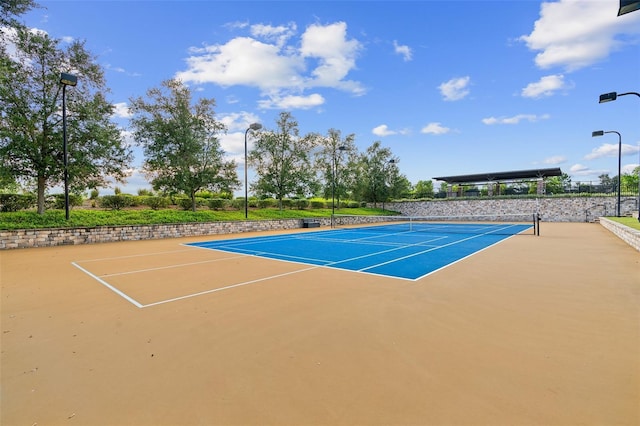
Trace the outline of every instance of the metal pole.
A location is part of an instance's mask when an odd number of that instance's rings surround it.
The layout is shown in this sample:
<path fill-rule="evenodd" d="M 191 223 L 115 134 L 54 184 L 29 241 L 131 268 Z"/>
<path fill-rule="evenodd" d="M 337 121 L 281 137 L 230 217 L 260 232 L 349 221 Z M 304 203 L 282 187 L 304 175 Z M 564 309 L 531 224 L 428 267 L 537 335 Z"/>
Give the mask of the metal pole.
<path fill-rule="evenodd" d="M 65 209 L 65 219 L 69 221 L 69 200 L 68 177 L 68 161 L 67 142 L 66 119 L 66 85 L 63 84 L 62 101 L 63 99 L 63 153 L 64 175 Z"/>
<path fill-rule="evenodd" d="M 617 192 L 617 217 L 621 217 L 621 137 L 620 133 L 615 132 L 618 134 L 619 138 L 619 142 L 618 163 L 618 179 L 617 187 L 618 185 Z"/>
<path fill-rule="evenodd" d="M 245 132 L 244 149 L 244 180 L 245 180 L 244 184 L 245 190 L 245 219 L 248 219 L 248 180 L 247 175 L 248 171 L 247 158 L 247 137 L 248 131 L 252 128 L 248 127 Z"/>

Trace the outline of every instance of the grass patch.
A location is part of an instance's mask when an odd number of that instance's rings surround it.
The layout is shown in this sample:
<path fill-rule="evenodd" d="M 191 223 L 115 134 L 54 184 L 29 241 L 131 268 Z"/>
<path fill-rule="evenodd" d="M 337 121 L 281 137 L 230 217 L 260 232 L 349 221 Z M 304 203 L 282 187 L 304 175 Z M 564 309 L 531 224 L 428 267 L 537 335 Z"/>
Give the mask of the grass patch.
<path fill-rule="evenodd" d="M 607 217 L 607 219 L 620 223 L 626 226 L 640 231 L 640 223 L 637 218 L 629 217 Z"/>
<path fill-rule="evenodd" d="M 27 211 L 0 213 L 0 230 L 36 229 L 47 228 L 91 228 L 101 226 L 121 226 L 203 222 L 234 221 L 245 220 L 244 211 L 223 211 L 203 210 L 195 212 L 165 209 L 167 210 L 118 210 L 114 211 L 88 210 L 75 210 L 70 213 L 70 219 L 65 221 L 65 212 L 61 210 L 48 210 L 42 216 L 33 211 Z M 331 209 L 295 210 L 282 210 L 270 208 L 249 210 L 248 220 L 263 220 L 331 217 Z M 366 215 L 393 215 L 398 213 L 387 210 L 369 208 L 350 208 L 346 209 L 336 209 L 336 214 Z"/>

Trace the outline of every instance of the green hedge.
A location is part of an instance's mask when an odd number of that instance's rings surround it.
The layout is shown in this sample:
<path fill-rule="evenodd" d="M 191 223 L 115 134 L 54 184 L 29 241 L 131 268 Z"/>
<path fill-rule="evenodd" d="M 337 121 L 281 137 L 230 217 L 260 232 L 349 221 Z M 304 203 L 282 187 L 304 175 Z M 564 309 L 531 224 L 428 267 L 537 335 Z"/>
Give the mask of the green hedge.
<path fill-rule="evenodd" d="M 37 201 L 35 194 L 0 194 L 0 212 L 17 212 L 17 211 L 31 208 L 35 206 Z"/>

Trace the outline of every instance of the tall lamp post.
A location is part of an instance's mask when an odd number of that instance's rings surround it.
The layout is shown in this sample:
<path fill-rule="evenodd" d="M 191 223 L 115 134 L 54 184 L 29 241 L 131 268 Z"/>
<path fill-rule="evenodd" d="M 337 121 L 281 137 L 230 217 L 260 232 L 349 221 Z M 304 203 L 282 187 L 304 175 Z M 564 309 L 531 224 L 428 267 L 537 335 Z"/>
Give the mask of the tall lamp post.
<path fill-rule="evenodd" d="M 247 152 L 247 135 L 250 130 L 258 130 L 262 128 L 262 125 L 259 123 L 253 123 L 245 130 L 244 147 L 244 177 L 245 183 L 244 181 L 245 193 L 245 219 L 249 218 L 248 217 L 248 166 L 247 161 L 248 157 Z"/>
<path fill-rule="evenodd" d="M 609 93 L 601 94 L 599 97 L 599 103 L 605 103 L 617 100 L 617 97 L 621 96 L 630 95 L 635 95 L 640 97 L 640 93 L 636 92 L 629 92 L 623 93 L 611 92 Z M 639 177 L 638 200 L 638 220 L 640 223 L 640 165 L 639 163 L 638 179 Z M 635 2 L 635 9 L 628 10 L 628 12 L 637 9 L 640 2 Z"/>
<path fill-rule="evenodd" d="M 387 173 L 388 169 L 387 165 L 395 164 L 395 159 L 390 159 L 385 165 L 383 168 L 383 187 L 384 191 L 382 203 L 382 208 L 383 212 L 385 208 L 384 206 L 386 197 L 386 187 Z"/>
<path fill-rule="evenodd" d="M 602 136 L 607 133 L 616 133 L 619 139 L 618 154 L 618 166 L 617 189 L 617 217 L 621 217 L 621 144 L 621 134 L 616 131 L 604 131 L 601 130 L 592 132 L 592 137 L 597 137 Z"/>
<path fill-rule="evenodd" d="M 335 213 L 335 192 L 336 188 L 337 172 L 338 172 L 336 150 L 334 149 L 333 153 L 332 176 L 332 218 L 331 216 L 332 228 L 333 226 L 333 220 Z M 347 146 L 340 146 L 336 148 L 341 152 L 347 150 Z"/>
<path fill-rule="evenodd" d="M 65 216 L 66 220 L 69 220 L 69 199 L 68 176 L 68 159 L 67 140 L 66 117 L 66 86 L 77 86 L 77 76 L 66 73 L 60 73 L 60 83 L 62 86 L 62 96 L 63 106 L 62 110 L 63 114 L 63 153 L 64 175 L 65 208 Z"/>

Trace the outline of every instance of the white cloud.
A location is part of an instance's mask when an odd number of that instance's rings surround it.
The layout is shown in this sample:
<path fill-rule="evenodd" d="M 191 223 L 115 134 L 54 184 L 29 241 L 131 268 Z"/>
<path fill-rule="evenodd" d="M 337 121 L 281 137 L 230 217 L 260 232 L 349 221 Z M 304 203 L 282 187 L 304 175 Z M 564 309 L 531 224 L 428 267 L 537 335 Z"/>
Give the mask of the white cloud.
<path fill-rule="evenodd" d="M 396 53 L 402 56 L 405 62 L 413 60 L 412 59 L 412 50 L 409 46 L 405 45 L 400 45 L 394 40 L 393 44 L 395 53 Z"/>
<path fill-rule="evenodd" d="M 113 116 L 119 118 L 128 118 L 132 115 L 129 110 L 128 106 L 126 102 L 120 102 L 122 103 L 117 103 L 113 104 L 114 108 L 114 112 Z"/>
<path fill-rule="evenodd" d="M 462 99 L 469 94 L 468 86 L 470 82 L 470 76 L 464 76 L 466 77 L 455 78 L 443 83 L 438 87 L 442 95 L 446 101 L 454 101 Z"/>
<path fill-rule="evenodd" d="M 435 122 L 433 122 L 426 125 L 426 126 L 421 129 L 421 133 L 438 135 L 443 134 L 449 133 L 452 129 L 442 126 L 441 123 Z"/>
<path fill-rule="evenodd" d="M 351 69 L 355 68 L 355 60 L 362 47 L 360 43 L 354 39 L 348 40 L 346 32 L 348 26 L 343 21 L 327 25 L 312 25 L 307 28 L 301 40 L 300 54 L 305 58 L 315 58 L 320 63 L 311 73 L 315 78 L 306 84 L 311 87 L 319 86 L 340 88 L 358 95 L 363 94 L 363 90 L 358 82 L 344 80 Z"/>
<path fill-rule="evenodd" d="M 544 161 L 543 160 L 544 164 L 552 165 L 555 165 L 563 163 L 567 160 L 567 158 L 563 156 L 554 156 L 546 158 Z"/>
<path fill-rule="evenodd" d="M 324 98 L 318 94 L 306 95 L 305 91 L 313 88 L 326 87 L 342 90 L 355 95 L 361 95 L 366 91 L 358 81 L 347 80 L 348 73 L 356 67 L 356 58 L 362 47 L 361 42 L 347 37 L 347 25 L 343 21 L 326 25 L 316 24 L 309 26 L 299 38 L 295 38 L 296 27 L 294 23 L 286 26 L 254 25 L 250 27 L 251 37 L 236 37 L 223 44 L 190 48 L 191 55 L 186 59 L 187 69 L 177 73 L 176 77 L 187 83 L 203 84 L 211 83 L 223 86 L 244 85 L 259 88 L 268 99 L 260 102 L 261 108 L 310 108 L 324 103 Z M 243 25 L 234 28 L 246 29 Z"/>
<path fill-rule="evenodd" d="M 545 96 L 550 96 L 559 90 L 571 88 L 572 87 L 564 82 L 564 75 L 559 74 L 542 77 L 538 82 L 528 84 L 523 90 L 522 88 L 521 96 L 529 98 L 539 98 Z"/>
<path fill-rule="evenodd" d="M 376 135 L 381 137 L 394 135 L 398 133 L 395 131 L 390 130 L 386 124 L 382 124 L 382 125 L 375 127 L 372 131 L 372 133 Z"/>
<path fill-rule="evenodd" d="M 482 119 L 482 122 L 487 125 L 502 124 L 518 124 L 524 120 L 531 122 L 536 122 L 541 120 L 545 120 L 550 118 L 549 114 L 536 115 L 534 114 L 519 114 L 512 117 L 491 117 Z"/>
<path fill-rule="evenodd" d="M 590 160 L 606 157 L 618 157 L 619 144 L 603 144 L 598 147 L 593 149 L 591 153 L 587 154 L 583 159 Z M 640 147 L 635 146 L 627 144 L 621 144 L 621 153 L 622 157 L 629 155 L 634 155 L 638 153 L 640 149 Z"/>
<path fill-rule="evenodd" d="M 382 124 L 382 125 L 375 127 L 372 131 L 372 133 L 376 135 L 381 137 L 395 135 L 407 135 L 411 133 L 409 129 L 391 130 L 386 124 Z"/>
<path fill-rule="evenodd" d="M 325 103 L 325 99 L 318 93 L 305 96 L 290 95 L 286 96 L 273 96 L 267 100 L 262 100 L 258 102 L 258 107 L 262 109 L 308 109 L 319 106 Z"/>
<path fill-rule="evenodd" d="M 631 13 L 617 18 L 616 14 L 619 4 L 619 0 L 582 1 L 574 0 L 561 0 L 553 2 L 542 2 L 540 17 L 535 23 L 533 31 L 528 35 L 521 36 L 520 40 L 524 41 L 531 50 L 539 52 L 535 58 L 536 65 L 543 69 L 554 67 L 562 67 L 570 72 L 598 62 L 623 45 L 623 42 L 615 37 L 621 34 L 640 34 L 640 13 Z"/>

